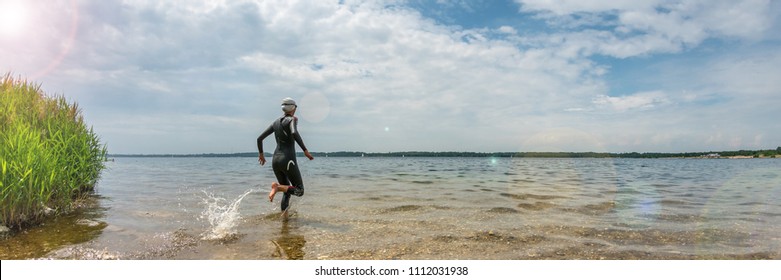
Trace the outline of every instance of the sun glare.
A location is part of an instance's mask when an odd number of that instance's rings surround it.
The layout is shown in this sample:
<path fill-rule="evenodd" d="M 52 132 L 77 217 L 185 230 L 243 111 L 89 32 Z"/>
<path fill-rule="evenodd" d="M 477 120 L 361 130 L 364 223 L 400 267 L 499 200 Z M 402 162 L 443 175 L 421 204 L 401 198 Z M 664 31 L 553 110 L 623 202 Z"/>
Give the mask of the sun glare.
<path fill-rule="evenodd" d="M 0 0 L 0 35 L 15 35 L 22 32 L 27 22 L 27 9 L 24 5 L 24 1 L 12 0 Z"/>

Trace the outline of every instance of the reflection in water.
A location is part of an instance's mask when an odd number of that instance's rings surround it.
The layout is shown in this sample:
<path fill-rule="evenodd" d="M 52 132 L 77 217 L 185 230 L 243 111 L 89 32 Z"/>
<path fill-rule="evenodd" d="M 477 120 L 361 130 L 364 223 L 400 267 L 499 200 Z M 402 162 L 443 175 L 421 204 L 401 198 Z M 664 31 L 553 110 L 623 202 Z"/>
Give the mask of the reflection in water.
<path fill-rule="evenodd" d="M 39 226 L 33 227 L 17 233 L 10 237 L 0 241 L 0 259 L 19 259 L 40 258 L 53 251 L 67 245 L 83 243 L 92 240 L 100 235 L 107 224 L 103 221 L 107 209 L 99 206 L 99 196 L 95 195 L 85 196 L 82 201 L 78 202 L 75 210 L 70 213 L 53 217 Z M 76 258 L 79 256 L 63 256 L 63 258 Z"/>
<path fill-rule="evenodd" d="M 280 236 L 272 241 L 277 247 L 277 252 L 275 253 L 275 257 L 279 257 L 291 260 L 303 260 L 305 255 L 303 249 L 306 243 L 306 241 L 303 235 L 295 234 L 291 234 L 290 224 L 293 223 L 287 218 L 283 218 Z M 297 231 L 297 227 L 293 229 Z"/>

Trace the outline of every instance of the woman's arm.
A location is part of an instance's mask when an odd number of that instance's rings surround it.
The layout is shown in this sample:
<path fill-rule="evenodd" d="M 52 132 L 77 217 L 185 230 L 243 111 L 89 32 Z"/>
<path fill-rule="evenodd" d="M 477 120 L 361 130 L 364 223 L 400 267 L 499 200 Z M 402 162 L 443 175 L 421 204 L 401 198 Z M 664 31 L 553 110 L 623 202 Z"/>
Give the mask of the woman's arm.
<path fill-rule="evenodd" d="M 257 139 L 257 146 L 259 153 L 259 158 L 258 160 L 261 165 L 264 165 L 266 161 L 265 158 L 263 148 L 262 141 L 272 133 L 273 133 L 273 125 L 272 123 Z"/>

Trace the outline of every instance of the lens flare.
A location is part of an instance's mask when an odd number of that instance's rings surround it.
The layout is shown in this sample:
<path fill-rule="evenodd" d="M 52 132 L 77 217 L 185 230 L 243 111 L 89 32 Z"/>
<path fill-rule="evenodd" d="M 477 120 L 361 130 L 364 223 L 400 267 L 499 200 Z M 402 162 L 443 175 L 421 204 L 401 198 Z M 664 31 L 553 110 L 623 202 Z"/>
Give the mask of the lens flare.
<path fill-rule="evenodd" d="M 326 119 L 330 113 L 330 103 L 327 97 L 323 94 L 318 92 L 314 92 L 306 95 L 302 98 L 301 102 L 301 107 L 299 111 L 304 120 L 314 123 L 319 123 Z"/>
<path fill-rule="evenodd" d="M 706 222 L 698 224 L 698 231 L 701 235 L 698 241 L 698 251 L 707 253 L 727 246 L 732 248 L 734 253 L 779 252 L 781 248 L 781 205 L 778 201 L 781 197 L 781 170 L 773 168 L 758 168 L 739 173 L 722 184 L 711 194 L 701 212 L 702 217 Z M 746 251 L 735 250 L 736 247 Z"/>
<path fill-rule="evenodd" d="M 10 36 L 12 37 L 22 33 L 27 24 L 29 16 L 28 8 L 25 6 L 23 1 L 0 1 L 0 36 Z"/>
<path fill-rule="evenodd" d="M 34 81 L 48 75 L 60 66 L 65 59 L 77 45 L 76 37 L 79 26 L 79 6 L 76 0 L 58 1 L 34 1 L 12 0 L 0 0 L 0 45 L 6 47 L 2 53 L 4 55 L 19 53 L 21 57 L 8 57 L 5 62 L 16 65 L 14 71 Z"/>

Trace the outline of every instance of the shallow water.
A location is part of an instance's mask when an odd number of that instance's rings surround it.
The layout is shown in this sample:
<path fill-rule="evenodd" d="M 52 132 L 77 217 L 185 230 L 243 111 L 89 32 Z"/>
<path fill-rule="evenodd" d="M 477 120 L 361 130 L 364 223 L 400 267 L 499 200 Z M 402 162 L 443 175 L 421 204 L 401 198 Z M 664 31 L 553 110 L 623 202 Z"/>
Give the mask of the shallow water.
<path fill-rule="evenodd" d="M 499 158 L 318 158 L 312 162 L 299 158 L 307 194 L 295 198 L 287 219 L 280 215 L 279 199 L 269 204 L 267 196 L 273 176 L 270 166 L 259 167 L 255 158 L 116 158 L 103 173 L 91 206 L 71 215 L 61 217 L 0 242 L 0 258 L 113 259 L 756 259 L 781 259 L 781 159 L 549 159 Z"/>

